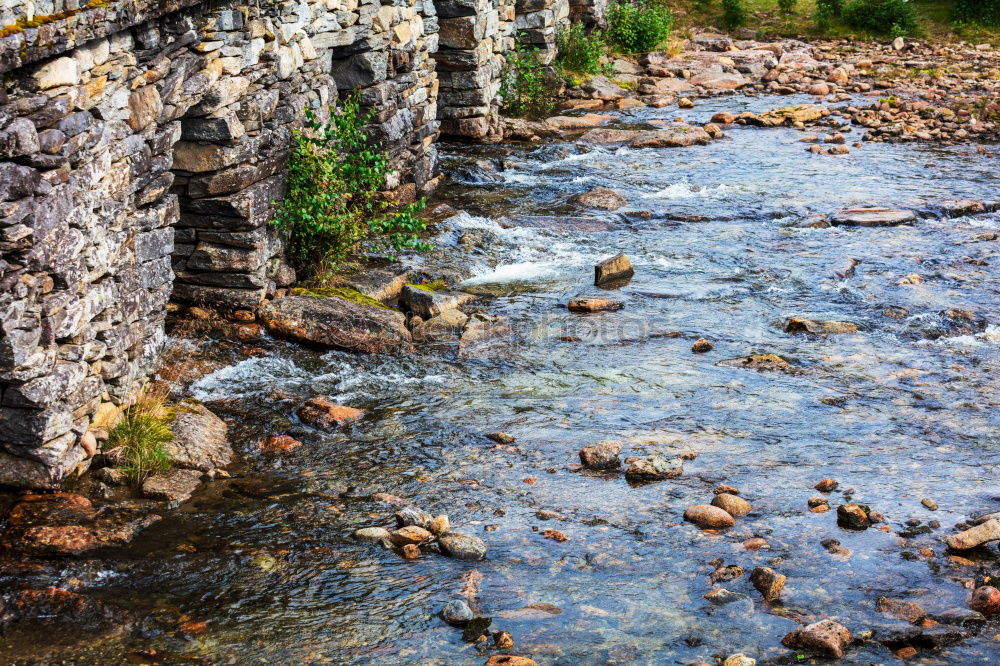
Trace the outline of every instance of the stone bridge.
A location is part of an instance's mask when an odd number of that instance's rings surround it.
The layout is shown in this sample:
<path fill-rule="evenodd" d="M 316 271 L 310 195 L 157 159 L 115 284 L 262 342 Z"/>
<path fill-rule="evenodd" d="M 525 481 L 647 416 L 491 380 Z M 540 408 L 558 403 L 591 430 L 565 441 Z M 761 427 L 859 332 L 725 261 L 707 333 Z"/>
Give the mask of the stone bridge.
<path fill-rule="evenodd" d="M 474 141 L 499 138 L 498 93 L 504 54 L 513 47 L 516 32 L 554 58 L 556 29 L 571 13 L 570 0 L 255 0 L 0 0 L 0 241 L 0 484 L 56 488 L 71 472 L 84 470 L 97 447 L 96 435 L 154 369 L 165 339 L 164 322 L 168 300 L 251 310 L 295 276 L 282 259 L 281 242 L 268 224 L 283 193 L 289 139 L 307 106 L 321 113 L 342 94 L 355 90 L 376 115 L 371 133 L 389 149 L 395 171 L 386 187 L 405 200 L 432 189 L 437 181 L 436 140 L 441 132 Z M 572 0 L 580 20 L 600 20 L 602 0 Z"/>

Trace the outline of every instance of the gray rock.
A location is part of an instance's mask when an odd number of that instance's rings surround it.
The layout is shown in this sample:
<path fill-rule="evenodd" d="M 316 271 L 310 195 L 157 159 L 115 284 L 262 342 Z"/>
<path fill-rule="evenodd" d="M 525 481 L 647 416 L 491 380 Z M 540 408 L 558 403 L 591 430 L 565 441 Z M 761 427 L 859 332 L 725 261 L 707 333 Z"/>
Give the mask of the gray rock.
<path fill-rule="evenodd" d="M 405 308 L 426 320 L 437 316 L 448 310 L 454 310 L 475 299 L 474 295 L 461 292 L 455 292 L 435 291 L 421 286 L 407 285 L 402 290 L 400 294 L 400 302 Z"/>
<path fill-rule="evenodd" d="M 885 226 L 892 226 L 914 222 L 917 218 L 914 212 L 909 210 L 882 208 L 855 208 L 838 211 L 829 218 L 833 225 L 870 227 Z"/>
<path fill-rule="evenodd" d="M 651 456 L 633 461 L 628 466 L 625 473 L 627 481 L 656 481 L 680 476 L 683 470 L 683 462 L 679 459 L 668 459 L 658 456 Z"/>
<path fill-rule="evenodd" d="M 606 441 L 586 446 L 579 451 L 579 456 L 583 465 L 592 469 L 611 469 L 620 467 L 619 455 L 622 449 L 622 443 L 617 441 Z"/>
<path fill-rule="evenodd" d="M 391 539 L 391 534 L 388 529 L 380 527 L 370 527 L 366 528 L 360 528 L 353 533 L 354 538 L 364 542 L 377 543 Z"/>
<path fill-rule="evenodd" d="M 398 527 L 415 526 L 421 527 L 425 529 L 430 529 L 433 519 L 429 514 L 414 507 L 405 507 L 399 511 L 395 515 Z"/>
<path fill-rule="evenodd" d="M 480 560 L 484 558 L 488 548 L 486 544 L 480 539 L 474 536 L 461 534 L 456 532 L 450 532 L 438 538 L 439 543 L 444 553 L 451 557 L 462 560 Z"/>
<path fill-rule="evenodd" d="M 225 422 L 201 404 L 181 408 L 170 425 L 174 438 L 165 447 L 172 463 L 178 467 L 199 470 L 205 472 L 228 465 L 232 462 L 234 454 L 228 440 L 228 429 Z"/>
<path fill-rule="evenodd" d="M 950 537 L 946 540 L 950 549 L 957 550 L 968 550 L 989 542 L 1000 540 L 1000 519 L 994 518 Z"/>
<path fill-rule="evenodd" d="M 462 600 L 451 600 L 443 608 L 441 612 L 441 616 L 444 621 L 455 626 L 463 626 L 473 619 L 474 615 L 472 611 L 466 602 Z"/>
<path fill-rule="evenodd" d="M 393 310 L 377 308 L 333 297 L 293 296 L 279 299 L 266 304 L 259 311 L 260 317 L 271 333 L 300 342 L 369 353 L 378 353 L 409 347 L 411 340 L 410 332 L 406 328 L 403 314 Z"/>

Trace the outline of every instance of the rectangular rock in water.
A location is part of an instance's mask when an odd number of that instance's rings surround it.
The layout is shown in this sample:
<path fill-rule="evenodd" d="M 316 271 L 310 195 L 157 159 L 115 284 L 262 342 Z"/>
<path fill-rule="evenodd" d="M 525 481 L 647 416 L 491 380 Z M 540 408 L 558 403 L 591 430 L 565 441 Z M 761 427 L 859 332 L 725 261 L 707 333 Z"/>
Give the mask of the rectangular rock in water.
<path fill-rule="evenodd" d="M 595 266 L 595 286 L 601 286 L 626 281 L 632 277 L 634 273 L 633 268 L 629 259 L 625 254 L 619 253 L 613 257 L 604 260 Z"/>

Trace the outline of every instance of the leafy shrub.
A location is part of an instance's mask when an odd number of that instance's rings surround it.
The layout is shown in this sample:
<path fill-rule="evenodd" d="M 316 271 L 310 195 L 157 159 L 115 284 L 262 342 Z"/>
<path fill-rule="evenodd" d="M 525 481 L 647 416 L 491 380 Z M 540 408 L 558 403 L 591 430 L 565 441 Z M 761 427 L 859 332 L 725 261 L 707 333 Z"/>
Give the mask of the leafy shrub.
<path fill-rule="evenodd" d="M 388 154 L 369 140 L 364 128 L 374 119 L 374 109 L 362 114 L 359 96 L 355 93 L 343 101 L 339 110 L 331 107 L 329 120 L 322 122 L 311 109 L 306 109 L 304 128 L 294 132 L 288 170 L 289 191 L 273 222 L 287 236 L 289 257 L 300 267 L 313 269 L 322 264 L 334 263 L 359 248 L 393 253 L 411 249 L 421 250 L 430 247 L 418 239 L 427 224 L 415 215 L 423 207 L 424 201 L 396 207 L 379 193 L 390 171 Z"/>
<path fill-rule="evenodd" d="M 172 416 L 170 411 L 165 405 L 166 391 L 144 392 L 132 406 L 125 410 L 121 420 L 109 431 L 107 445 L 109 458 L 117 461 L 119 468 L 129 480 L 138 485 L 151 475 L 165 471 L 170 468 L 170 458 L 164 446 L 174 438 L 168 423 Z"/>
<path fill-rule="evenodd" d="M 1000 0 L 955 0 L 954 9 L 954 19 L 958 22 L 969 23 L 992 24 L 1000 23 Z"/>
<path fill-rule="evenodd" d="M 569 28 L 560 31 L 557 36 L 558 61 L 564 70 L 586 74 L 600 74 L 603 68 L 600 61 L 606 50 L 606 45 L 601 37 L 596 33 L 587 34 L 582 23 L 575 23 Z"/>
<path fill-rule="evenodd" d="M 790 14 L 794 12 L 795 7 L 797 3 L 797 0 L 778 0 L 779 9 L 786 14 Z"/>
<path fill-rule="evenodd" d="M 508 54 L 502 80 L 502 94 L 506 113 L 513 117 L 538 119 L 550 115 L 554 107 L 553 96 L 546 81 L 545 73 L 538 59 L 538 51 L 518 42 L 513 52 Z"/>
<path fill-rule="evenodd" d="M 912 3 L 907 0 L 853 0 L 844 7 L 843 12 L 844 21 L 849 25 L 855 28 L 881 34 L 889 34 L 895 37 L 910 34 L 917 28 L 916 16 Z"/>
<path fill-rule="evenodd" d="M 828 30 L 831 26 L 835 18 L 839 18 L 842 14 L 843 10 L 843 0 L 817 0 L 814 18 L 817 27 L 822 31 Z"/>
<path fill-rule="evenodd" d="M 614 2 L 607 8 L 607 33 L 609 41 L 615 46 L 628 53 L 646 52 L 655 49 L 669 36 L 673 23 L 673 14 L 662 0 L 640 0 L 636 3 L 628 2 Z"/>
<path fill-rule="evenodd" d="M 745 25 L 747 19 L 745 9 L 741 0 L 722 0 L 723 10 L 723 22 L 727 27 L 732 28 Z"/>

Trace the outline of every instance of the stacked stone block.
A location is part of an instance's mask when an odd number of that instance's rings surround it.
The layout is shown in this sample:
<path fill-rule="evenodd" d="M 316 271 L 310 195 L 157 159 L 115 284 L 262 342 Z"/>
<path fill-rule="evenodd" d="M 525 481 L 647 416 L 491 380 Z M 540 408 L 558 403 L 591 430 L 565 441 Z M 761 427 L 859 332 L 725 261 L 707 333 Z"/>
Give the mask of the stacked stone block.
<path fill-rule="evenodd" d="M 501 133 L 499 121 L 499 96 L 504 63 L 503 54 L 513 48 L 512 32 L 515 9 L 511 0 L 440 0 L 436 3 L 439 27 L 439 48 L 435 56 L 440 87 L 440 101 L 438 116 L 441 120 L 441 132 L 447 135 L 475 140 L 487 140 L 499 137 Z"/>
<path fill-rule="evenodd" d="M 570 0 L 517 0 L 515 28 L 517 42 L 535 46 L 539 51 L 538 56 L 541 64 L 550 64 L 557 56 L 556 36 L 559 29 L 568 24 L 570 13 Z"/>
<path fill-rule="evenodd" d="M 606 13 L 608 4 L 608 0 L 570 0 L 570 13 L 569 18 L 571 23 L 580 23 L 589 28 L 595 28 L 602 29 L 606 27 Z"/>
<path fill-rule="evenodd" d="M 241 5 L 228 2 L 122 0 L 0 38 L 0 69 L 11 83 L 0 97 L 0 484 L 52 488 L 90 457 L 114 415 L 153 369 L 164 342 L 164 320 L 168 298 L 232 308 L 254 308 L 275 286 L 293 278 L 280 259 L 281 244 L 269 222 L 283 191 L 288 142 L 307 105 L 321 114 L 338 95 L 360 87 L 363 101 L 377 112 L 373 133 L 388 144 L 398 171 L 390 185 L 410 197 L 434 184 L 437 85 L 429 52 L 436 47 L 436 35 L 425 27 L 426 7 L 406 0 L 385 6 L 374 0 L 328 0 Z"/>

